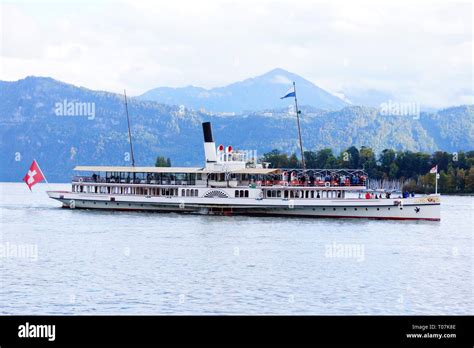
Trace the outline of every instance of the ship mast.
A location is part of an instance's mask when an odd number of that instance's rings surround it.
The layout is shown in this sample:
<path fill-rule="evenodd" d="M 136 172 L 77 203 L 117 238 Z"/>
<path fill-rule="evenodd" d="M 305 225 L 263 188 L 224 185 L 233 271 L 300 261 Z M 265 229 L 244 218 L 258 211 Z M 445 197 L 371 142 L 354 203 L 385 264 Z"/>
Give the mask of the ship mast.
<path fill-rule="evenodd" d="M 300 112 L 298 109 L 297 99 L 296 94 L 296 86 L 294 81 L 293 83 L 294 93 L 295 105 L 297 120 L 298 132 L 300 149 L 301 153 L 301 161 L 303 170 L 307 169 L 306 168 L 304 157 L 304 153 L 302 141 L 301 130 L 299 116 Z"/>
<path fill-rule="evenodd" d="M 136 166 L 135 165 L 135 161 L 134 156 L 132 139 L 130 123 L 129 115 L 128 110 L 127 98 L 126 94 L 126 90 L 124 90 L 125 105 L 127 120 L 128 128 L 128 132 L 130 145 L 131 155 L 132 167 Z"/>

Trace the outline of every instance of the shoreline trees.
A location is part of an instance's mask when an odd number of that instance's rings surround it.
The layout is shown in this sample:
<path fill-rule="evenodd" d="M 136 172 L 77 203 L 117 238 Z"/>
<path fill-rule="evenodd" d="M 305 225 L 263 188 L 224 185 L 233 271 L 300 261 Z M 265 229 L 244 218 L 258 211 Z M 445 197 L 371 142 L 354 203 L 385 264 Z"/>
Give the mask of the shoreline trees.
<path fill-rule="evenodd" d="M 421 193 L 434 193 L 435 177 L 428 171 L 437 164 L 440 177 L 438 183 L 438 190 L 442 193 L 474 193 L 474 151 L 449 153 L 444 151 L 437 151 L 431 154 L 417 152 L 386 149 L 377 155 L 371 148 L 363 146 L 359 149 L 353 146 L 335 156 L 332 149 L 326 148 L 316 151 L 304 151 L 305 161 L 307 169 L 350 168 L 357 168 L 364 169 L 371 179 L 388 180 L 400 180 L 403 184 L 404 189 Z M 263 155 L 262 161 L 269 162 L 271 167 L 290 168 L 297 168 L 302 166 L 296 154 L 290 155 L 275 149 Z"/>

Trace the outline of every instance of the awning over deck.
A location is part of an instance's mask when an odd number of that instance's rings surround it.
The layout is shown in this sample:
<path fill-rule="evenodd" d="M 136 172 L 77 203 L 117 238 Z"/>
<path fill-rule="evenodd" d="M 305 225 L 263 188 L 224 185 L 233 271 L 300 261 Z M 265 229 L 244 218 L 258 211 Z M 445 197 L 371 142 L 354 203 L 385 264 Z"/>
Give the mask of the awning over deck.
<path fill-rule="evenodd" d="M 119 172 L 142 173 L 203 173 L 203 168 L 185 167 L 142 167 L 120 166 L 75 166 L 74 171 L 100 172 Z"/>
<path fill-rule="evenodd" d="M 99 172 L 119 172 L 142 173 L 222 173 L 222 171 L 210 171 L 203 168 L 189 167 L 142 167 L 120 166 L 77 166 L 73 169 L 76 171 Z M 229 173 L 241 174 L 260 175 L 277 174 L 282 172 L 278 169 L 258 168 L 243 168 L 236 170 L 230 170 Z"/>
<path fill-rule="evenodd" d="M 231 171 L 231 173 L 240 174 L 252 174 L 256 175 L 260 174 L 262 175 L 277 174 L 281 173 L 281 170 L 273 168 L 245 168 L 243 169 L 235 170 Z"/>

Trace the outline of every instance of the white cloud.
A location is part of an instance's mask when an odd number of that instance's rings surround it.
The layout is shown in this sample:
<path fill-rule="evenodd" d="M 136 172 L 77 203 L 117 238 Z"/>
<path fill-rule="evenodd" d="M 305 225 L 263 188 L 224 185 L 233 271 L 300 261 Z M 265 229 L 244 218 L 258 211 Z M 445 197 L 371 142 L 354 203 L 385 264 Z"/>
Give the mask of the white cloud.
<path fill-rule="evenodd" d="M 389 91 L 395 95 L 406 96 L 423 104 L 440 106 L 463 103 L 472 90 L 472 6 L 471 2 L 416 1 L 295 1 L 289 0 L 223 1 L 142 1 L 138 0 L 69 2 L 48 0 L 44 2 L 2 2 L 2 20 L 1 79 L 14 80 L 30 75 L 50 76 L 71 83 L 97 89 L 120 91 L 125 88 L 132 94 L 140 94 L 153 87 L 195 85 L 209 88 L 222 85 L 263 73 L 276 67 L 281 67 L 298 74 L 331 91 L 347 91 L 358 88 L 371 88 Z"/>

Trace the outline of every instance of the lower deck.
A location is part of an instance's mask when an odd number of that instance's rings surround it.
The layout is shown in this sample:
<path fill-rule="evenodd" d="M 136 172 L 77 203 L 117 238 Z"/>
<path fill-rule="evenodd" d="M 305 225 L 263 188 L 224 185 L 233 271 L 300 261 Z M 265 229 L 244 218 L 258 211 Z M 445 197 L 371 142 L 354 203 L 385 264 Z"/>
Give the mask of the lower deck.
<path fill-rule="evenodd" d="M 219 194 L 188 197 L 184 198 L 180 196 L 150 196 L 102 194 L 59 191 L 47 191 L 50 197 L 59 201 L 66 207 L 71 208 L 121 210 L 138 210 L 206 214 L 235 215 L 296 216 L 391 219 L 440 220 L 440 200 L 438 195 L 402 199 L 398 198 L 380 199 L 349 198 L 343 199 L 319 198 L 303 198 L 299 199 L 248 197 L 226 197 Z"/>

